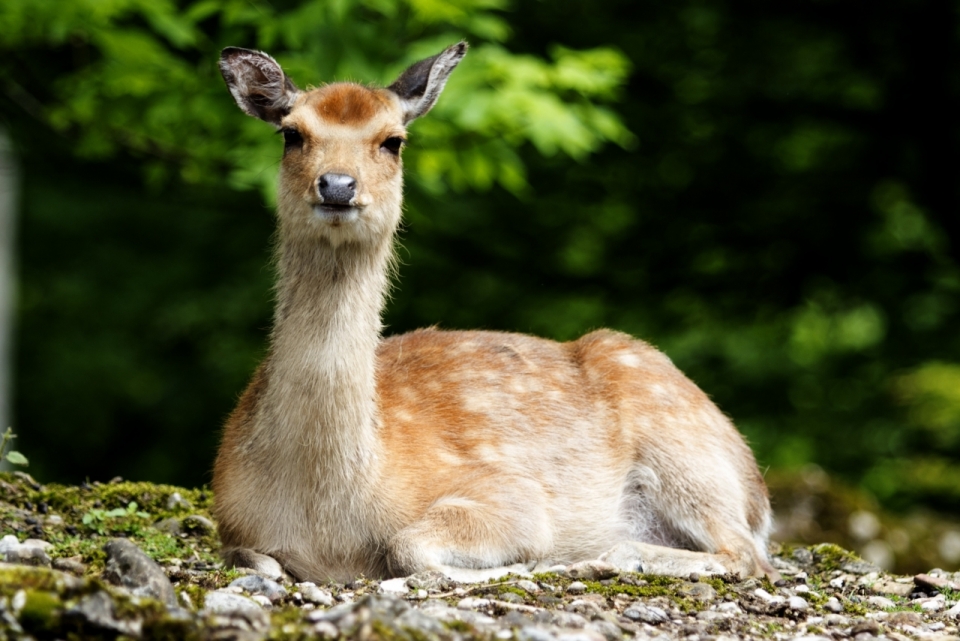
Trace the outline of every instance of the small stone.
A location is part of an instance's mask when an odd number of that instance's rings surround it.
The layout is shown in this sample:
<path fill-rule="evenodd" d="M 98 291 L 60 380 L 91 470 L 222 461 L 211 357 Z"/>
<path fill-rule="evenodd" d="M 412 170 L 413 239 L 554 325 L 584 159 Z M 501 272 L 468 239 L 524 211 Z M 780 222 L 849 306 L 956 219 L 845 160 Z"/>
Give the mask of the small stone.
<path fill-rule="evenodd" d="M 945 605 L 945 600 L 942 595 L 938 595 L 938 597 L 918 600 L 922 611 L 927 612 L 938 612 L 944 609 Z"/>
<path fill-rule="evenodd" d="M 287 590 L 273 580 L 267 579 L 258 575 L 248 575 L 237 579 L 230 583 L 228 587 L 238 587 L 252 595 L 261 595 L 265 597 L 272 603 L 278 602 L 287 595 Z"/>
<path fill-rule="evenodd" d="M 909 583 L 900 583 L 900 582 L 881 579 L 871 586 L 872 591 L 882 594 L 906 597 L 912 593 L 914 586 Z"/>
<path fill-rule="evenodd" d="M 528 594 L 532 595 L 536 595 L 542 591 L 540 587 L 532 581 L 524 579 L 517 581 L 516 586 Z"/>
<path fill-rule="evenodd" d="M 215 529 L 215 525 L 208 519 L 200 515 L 191 515 L 184 518 L 181 523 L 184 531 L 190 534 L 194 534 L 202 536 L 214 533 Z"/>
<path fill-rule="evenodd" d="M 421 588 L 416 590 L 412 596 L 413 599 L 418 600 L 426 600 L 428 597 L 428 591 Z"/>
<path fill-rule="evenodd" d="M 723 602 L 716 607 L 717 611 L 730 613 L 735 614 L 739 614 L 743 612 L 739 605 L 735 602 Z"/>
<path fill-rule="evenodd" d="M 840 601 L 835 597 L 830 597 L 824 605 L 824 609 L 834 613 L 838 613 L 843 612 L 844 608 Z"/>
<path fill-rule="evenodd" d="M 856 636 L 862 633 L 866 633 L 872 636 L 878 636 L 881 632 L 881 627 L 879 623 L 872 619 L 866 619 L 856 623 L 851 629 L 851 636 Z"/>
<path fill-rule="evenodd" d="M 581 594 L 586 592 L 587 586 L 583 583 L 579 581 L 575 581 L 567 585 L 566 592 L 572 594 Z"/>
<path fill-rule="evenodd" d="M 261 594 L 253 594 L 250 598 L 262 607 L 272 607 L 272 601 L 267 597 Z"/>
<path fill-rule="evenodd" d="M 638 602 L 628 607 L 624 612 L 624 616 L 631 620 L 644 622 L 651 625 L 655 625 L 666 622 L 669 618 L 664 610 L 655 606 L 648 606 Z"/>
<path fill-rule="evenodd" d="M 830 587 L 837 589 L 842 589 L 844 585 L 844 579 L 841 577 L 836 577 L 838 578 L 831 579 L 829 583 Z"/>
<path fill-rule="evenodd" d="M 932 571 L 928 574 L 918 574 L 912 578 L 917 587 L 923 590 L 930 591 L 931 589 L 936 590 L 950 589 L 951 590 L 960 590 L 960 583 L 956 583 L 947 579 L 942 576 L 942 571 L 935 576 Z"/>
<path fill-rule="evenodd" d="M 814 557 L 811 551 L 806 548 L 797 548 L 793 551 L 792 556 L 793 560 L 802 565 L 808 566 L 814 563 Z"/>
<path fill-rule="evenodd" d="M 49 550 L 54 547 L 51 543 L 40 539 L 30 538 L 24 541 L 21 545 L 28 547 L 33 547 L 41 549 L 45 552 L 49 551 Z"/>
<path fill-rule="evenodd" d="M 195 610 L 195 605 L 192 600 L 192 599 L 188 593 L 184 591 L 179 593 L 178 596 L 181 606 L 190 610 Z"/>
<path fill-rule="evenodd" d="M 896 603 L 888 598 L 881 596 L 871 596 L 866 599 L 867 603 L 879 608 L 884 609 L 891 609 L 896 607 Z"/>
<path fill-rule="evenodd" d="M 192 508 L 192 504 L 187 500 L 183 498 L 179 492 L 174 492 L 167 498 L 166 507 L 169 510 L 181 509 L 188 510 Z"/>
<path fill-rule="evenodd" d="M 250 598 L 222 590 L 209 591 L 205 596 L 203 613 L 226 614 L 230 614 L 254 611 L 258 612 L 262 612 L 262 607 Z"/>
<path fill-rule="evenodd" d="M 945 612 L 944 615 L 945 617 L 955 619 L 960 619 L 960 601 L 958 603 Z"/>
<path fill-rule="evenodd" d="M 851 574 L 861 575 L 865 575 L 876 572 L 877 573 L 881 572 L 881 568 L 869 562 L 861 560 L 852 560 L 844 562 L 841 566 L 842 570 Z"/>
<path fill-rule="evenodd" d="M 410 589 L 407 584 L 407 578 L 403 577 L 382 581 L 379 586 L 378 591 L 382 593 L 387 593 L 404 594 L 408 593 Z"/>
<path fill-rule="evenodd" d="M 52 559 L 52 567 L 55 569 L 73 574 L 79 576 L 83 575 L 87 568 L 87 566 L 81 562 L 82 556 L 76 556 L 72 557 L 63 557 Z"/>
<path fill-rule="evenodd" d="M 153 527 L 159 531 L 173 536 L 177 536 L 183 532 L 183 528 L 180 519 L 173 517 L 169 518 L 163 519 L 153 524 Z"/>
<path fill-rule="evenodd" d="M 172 585 L 163 570 L 138 547 L 127 539 L 118 538 L 110 540 L 103 548 L 107 555 L 107 561 L 103 575 L 106 580 L 129 589 L 134 595 L 150 597 L 164 602 L 172 606 L 176 605 L 176 598 Z"/>
<path fill-rule="evenodd" d="M 463 610 L 482 609 L 490 606 L 490 599 L 471 597 L 461 599 L 457 604 L 457 608 Z"/>
<path fill-rule="evenodd" d="M 321 589 L 314 585 L 306 585 L 301 588 L 302 599 L 310 603 L 327 607 L 333 606 L 334 602 L 332 594 L 328 591 Z"/>
<path fill-rule="evenodd" d="M 104 591 L 98 591 L 83 597 L 73 606 L 64 611 L 63 616 L 72 625 L 91 632 L 99 632 L 108 631 L 115 635 L 120 634 L 137 638 L 141 636 L 142 626 L 141 621 L 136 619 L 119 619 L 116 615 L 114 604 L 109 594 Z"/>
<path fill-rule="evenodd" d="M 511 603 L 524 603 L 525 601 L 523 597 L 513 592 L 504 592 L 499 596 L 499 600 L 504 602 Z"/>
<path fill-rule="evenodd" d="M 787 607 L 792 610 L 800 612 L 806 611 L 809 607 L 808 602 L 803 598 L 799 596 L 792 596 L 787 599 Z"/>
<path fill-rule="evenodd" d="M 717 595 L 716 591 L 710 584 L 706 583 L 697 582 L 695 583 L 684 583 L 679 588 L 679 592 L 684 595 L 699 601 L 704 602 L 711 601 L 715 599 Z"/>

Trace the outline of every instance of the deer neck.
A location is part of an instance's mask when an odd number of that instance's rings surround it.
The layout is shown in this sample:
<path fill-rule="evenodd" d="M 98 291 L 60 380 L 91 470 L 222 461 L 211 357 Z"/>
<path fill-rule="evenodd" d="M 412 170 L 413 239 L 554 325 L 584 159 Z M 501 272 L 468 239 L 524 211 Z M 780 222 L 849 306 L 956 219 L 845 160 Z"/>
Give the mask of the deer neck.
<path fill-rule="evenodd" d="M 392 237 L 375 246 L 351 244 L 335 246 L 326 241 L 285 238 L 282 228 L 278 260 L 279 281 L 270 360 L 270 382 L 263 407 L 269 415 L 269 429 L 285 443 L 289 456 L 322 473 L 308 475 L 326 485 L 315 490 L 328 496 L 337 486 L 357 488 L 355 477 L 372 478 L 379 457 L 377 440 L 376 351 L 380 341 L 381 314 L 388 285 L 389 266 L 393 255 Z"/>

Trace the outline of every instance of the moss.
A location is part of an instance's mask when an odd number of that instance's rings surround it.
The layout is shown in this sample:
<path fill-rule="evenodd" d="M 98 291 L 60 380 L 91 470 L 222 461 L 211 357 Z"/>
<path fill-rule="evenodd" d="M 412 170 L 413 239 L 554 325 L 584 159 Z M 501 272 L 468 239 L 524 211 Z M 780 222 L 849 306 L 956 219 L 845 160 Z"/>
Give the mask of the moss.
<path fill-rule="evenodd" d="M 26 631 L 36 634 L 42 634 L 55 631 L 59 626 L 64 604 L 56 593 L 39 590 L 27 590 L 25 602 L 19 616 L 20 623 Z"/>
<path fill-rule="evenodd" d="M 861 560 L 855 554 L 837 545 L 826 543 L 810 547 L 819 571 L 824 572 L 832 572 L 841 569 L 844 564 Z"/>

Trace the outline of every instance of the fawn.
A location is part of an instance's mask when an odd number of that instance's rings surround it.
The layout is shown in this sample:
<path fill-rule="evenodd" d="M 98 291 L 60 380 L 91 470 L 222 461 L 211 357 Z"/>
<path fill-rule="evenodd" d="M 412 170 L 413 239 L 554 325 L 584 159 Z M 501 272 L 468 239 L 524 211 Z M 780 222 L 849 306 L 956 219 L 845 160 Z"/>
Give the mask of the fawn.
<path fill-rule="evenodd" d="M 424 330 L 382 339 L 381 313 L 394 264 L 395 235 L 402 215 L 402 153 L 409 122 L 431 110 L 468 46 L 462 42 L 410 67 L 387 89 L 340 82 L 301 92 L 267 53 L 237 48 L 223 50 L 219 68 L 240 110 L 276 126 L 285 140 L 279 180 L 276 308 L 269 351 L 227 422 L 214 469 L 215 510 L 226 561 L 276 574 L 280 568 L 303 580 L 399 576 L 432 569 L 463 580 L 494 575 L 512 564 L 541 560 L 564 563 L 601 557 L 623 569 L 682 576 L 694 572 L 777 576 L 765 554 L 771 519 L 767 490 L 750 449 L 730 421 L 665 355 L 643 342 L 613 331 L 596 331 L 568 344 L 501 332 Z"/>

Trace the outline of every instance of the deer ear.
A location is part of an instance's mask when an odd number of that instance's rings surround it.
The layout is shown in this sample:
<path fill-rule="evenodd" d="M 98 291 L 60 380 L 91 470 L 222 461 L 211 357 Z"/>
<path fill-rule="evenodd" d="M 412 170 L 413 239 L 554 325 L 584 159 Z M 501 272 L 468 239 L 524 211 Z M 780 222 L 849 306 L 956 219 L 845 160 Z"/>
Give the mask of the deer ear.
<path fill-rule="evenodd" d="M 409 67 L 388 89 L 392 91 L 400 98 L 404 113 L 404 122 L 407 123 L 429 111 L 435 104 L 446 83 L 449 76 L 465 55 L 468 47 L 467 42 L 461 42 L 446 49 L 438 55 L 418 62 Z"/>
<path fill-rule="evenodd" d="M 272 57 L 263 52 L 233 47 L 228 47 L 222 51 L 219 66 L 226 84 L 237 104 L 244 112 L 279 127 L 281 120 L 290 110 L 300 92 Z"/>

